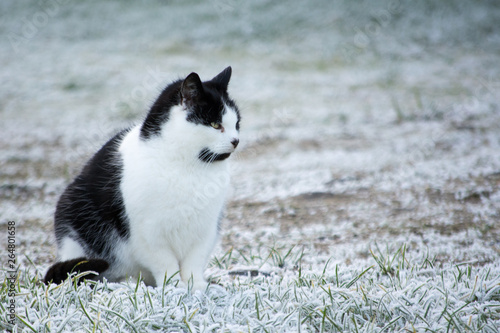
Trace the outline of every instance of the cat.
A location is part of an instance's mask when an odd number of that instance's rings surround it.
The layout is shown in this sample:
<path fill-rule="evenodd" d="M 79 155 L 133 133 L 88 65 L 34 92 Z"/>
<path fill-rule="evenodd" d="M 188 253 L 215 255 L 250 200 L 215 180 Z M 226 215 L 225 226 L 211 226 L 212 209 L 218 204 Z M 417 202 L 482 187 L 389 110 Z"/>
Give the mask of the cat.
<path fill-rule="evenodd" d="M 195 290 L 204 290 L 208 284 L 203 275 L 205 266 L 216 243 L 225 200 L 229 187 L 229 158 L 239 144 L 240 111 L 227 92 L 232 69 L 228 67 L 209 81 L 202 82 L 196 73 L 189 74 L 185 79 L 176 81 L 166 87 L 152 106 L 142 124 L 122 131 L 107 142 L 87 163 L 80 174 L 66 189 L 60 198 L 56 208 L 54 224 L 59 262 L 50 267 L 44 279 L 46 283 L 60 283 L 73 271 L 93 270 L 100 275 L 94 279 L 114 281 L 141 275 L 146 285 L 162 286 L 166 276 L 175 276 L 181 286 L 190 286 Z"/>

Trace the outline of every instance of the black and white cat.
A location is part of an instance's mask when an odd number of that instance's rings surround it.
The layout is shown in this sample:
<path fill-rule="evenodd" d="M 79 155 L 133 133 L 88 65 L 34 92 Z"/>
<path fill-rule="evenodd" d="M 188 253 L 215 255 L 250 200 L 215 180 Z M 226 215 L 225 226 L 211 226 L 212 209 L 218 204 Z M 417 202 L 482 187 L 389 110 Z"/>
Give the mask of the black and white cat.
<path fill-rule="evenodd" d="M 194 289 L 206 289 L 207 283 L 203 276 L 204 268 L 216 242 L 219 224 L 229 183 L 228 157 L 234 152 L 239 142 L 240 113 L 235 103 L 228 95 L 227 89 L 231 74 L 230 66 L 209 81 L 202 82 L 196 72 L 167 86 L 153 105 L 142 124 L 121 132 L 105 144 L 86 165 L 79 176 L 66 189 L 58 203 L 55 215 L 55 229 L 59 261 L 48 270 L 44 281 L 59 283 L 73 270 L 95 270 L 110 281 L 141 275 L 147 285 L 162 285 L 166 275 L 171 276 L 176 273 L 184 286 L 191 282 Z"/>

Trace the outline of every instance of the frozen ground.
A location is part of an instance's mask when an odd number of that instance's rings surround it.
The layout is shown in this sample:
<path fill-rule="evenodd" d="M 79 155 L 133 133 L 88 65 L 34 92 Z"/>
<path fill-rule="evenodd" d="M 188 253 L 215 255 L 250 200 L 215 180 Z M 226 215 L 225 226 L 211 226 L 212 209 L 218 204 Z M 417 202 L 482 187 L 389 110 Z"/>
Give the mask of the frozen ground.
<path fill-rule="evenodd" d="M 118 314 L 132 322 L 121 329 L 170 327 L 182 330 L 296 330 L 300 325 L 307 330 L 380 330 L 494 331 L 500 327 L 500 30 L 500 4 L 495 1 L 359 1 L 354 5 L 347 1 L 274 2 L 233 0 L 148 2 L 115 1 L 79 3 L 55 0 L 26 2 L 4 0 L 0 4 L 0 152 L 0 224 L 6 229 L 7 221 L 16 221 L 17 256 L 25 272 L 18 300 L 19 315 L 35 329 L 91 329 L 100 315 L 112 324 L 117 307 L 98 310 L 105 304 L 124 302 L 133 290 L 141 299 Z M 160 90 L 170 81 L 194 71 L 208 79 L 229 64 L 234 68 L 230 91 L 242 110 L 241 149 L 233 159 L 233 190 L 220 241 L 207 273 L 224 286 L 206 295 L 182 296 L 170 285 L 167 292 L 122 284 L 73 291 L 69 285 L 49 292 L 35 281 L 56 257 L 51 218 L 59 195 L 94 151 L 116 131 L 141 119 Z M 250 269 L 264 273 L 251 280 L 233 274 Z M 49 309 L 40 306 L 49 299 L 60 302 Z M 182 306 L 166 306 L 161 295 Z"/>

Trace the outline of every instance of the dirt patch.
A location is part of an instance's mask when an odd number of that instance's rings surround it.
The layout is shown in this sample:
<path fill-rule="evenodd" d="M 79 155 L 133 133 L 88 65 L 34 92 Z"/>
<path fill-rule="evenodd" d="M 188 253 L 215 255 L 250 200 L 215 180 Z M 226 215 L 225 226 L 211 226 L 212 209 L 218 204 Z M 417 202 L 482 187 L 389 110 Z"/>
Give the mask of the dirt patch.
<path fill-rule="evenodd" d="M 315 245 L 324 249 L 333 244 L 371 238 L 375 235 L 412 235 L 422 236 L 426 233 L 433 232 L 446 236 L 468 231 L 479 232 L 481 239 L 500 245 L 500 225 L 491 222 L 493 216 L 484 216 L 477 208 L 482 207 L 484 199 L 489 197 L 489 191 L 472 192 L 462 197 L 454 193 L 428 189 L 419 194 L 409 190 L 409 194 L 417 198 L 414 204 L 403 203 L 400 197 L 394 194 L 368 189 L 349 194 L 324 192 L 311 192 L 287 198 L 265 202 L 233 201 L 227 206 L 226 223 L 232 227 L 236 225 L 249 230 L 273 226 L 283 235 L 289 234 L 292 230 L 305 230 L 316 225 L 339 226 L 339 232 L 325 235 L 317 235 Z M 227 246 L 232 241 L 230 237 L 226 241 Z M 449 223 L 450 214 L 453 223 Z"/>

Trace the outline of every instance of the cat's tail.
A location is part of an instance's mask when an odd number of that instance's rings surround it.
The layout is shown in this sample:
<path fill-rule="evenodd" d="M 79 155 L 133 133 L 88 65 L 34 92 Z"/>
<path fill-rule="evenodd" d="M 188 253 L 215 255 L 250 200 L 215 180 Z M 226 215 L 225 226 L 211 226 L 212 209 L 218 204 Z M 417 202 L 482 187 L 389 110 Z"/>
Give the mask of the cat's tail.
<path fill-rule="evenodd" d="M 44 279 L 44 283 L 47 284 L 52 283 L 59 284 L 67 278 L 68 278 L 68 274 L 77 273 L 77 274 L 88 271 L 94 272 L 100 274 L 107 270 L 110 264 L 106 261 L 101 259 L 88 259 L 83 257 L 56 263 L 50 267 L 46 274 Z M 83 278 L 92 279 L 91 277 L 87 276 L 78 279 L 77 283 L 79 284 Z"/>

